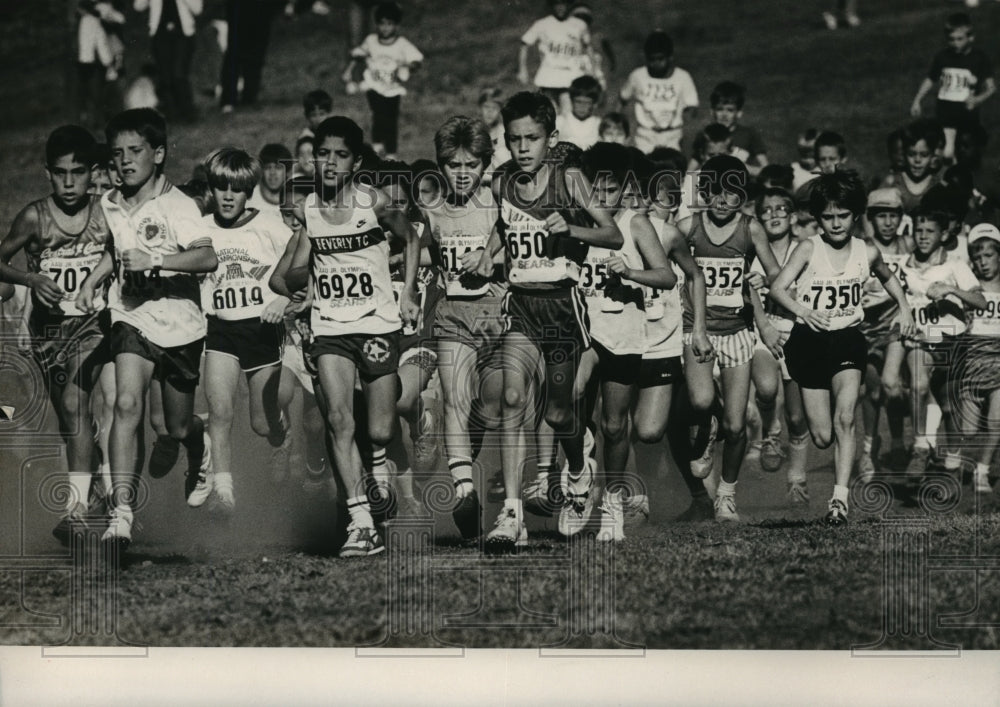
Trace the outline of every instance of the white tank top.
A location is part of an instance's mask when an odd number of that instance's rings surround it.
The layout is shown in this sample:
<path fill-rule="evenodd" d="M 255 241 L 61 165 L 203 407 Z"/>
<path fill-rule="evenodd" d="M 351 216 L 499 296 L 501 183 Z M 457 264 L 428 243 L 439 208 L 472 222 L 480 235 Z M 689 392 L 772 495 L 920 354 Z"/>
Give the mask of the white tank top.
<path fill-rule="evenodd" d="M 636 211 L 625 208 L 615 216 L 615 222 L 623 236 L 623 246 L 619 251 L 591 245 L 581 269 L 578 287 L 586 300 L 590 325 L 590 334 L 598 342 L 614 354 L 641 354 L 645 351 L 644 336 L 643 292 L 641 286 L 626 282 L 609 272 L 606 260 L 614 256 L 621 257 L 629 268 L 640 269 L 645 267 L 631 232 L 631 224 Z"/>
<path fill-rule="evenodd" d="M 846 265 L 839 273 L 832 265 L 829 258 L 830 247 L 823 240 L 821 235 L 811 236 L 812 253 L 808 264 L 795 283 L 796 297 L 801 304 L 816 311 L 826 311 L 832 314 L 829 330 L 837 330 L 855 326 L 863 320 L 862 296 L 864 284 L 870 273 L 866 243 L 861 239 L 852 237 L 848 246 L 850 250 Z"/>
<path fill-rule="evenodd" d="M 351 216 L 344 224 L 332 224 L 323 215 L 315 194 L 307 196 L 304 208 L 306 222 L 305 226 L 312 248 L 310 268 L 312 294 L 311 327 L 315 336 L 338 336 L 350 334 L 386 334 L 401 329 L 401 320 L 393 292 L 389 267 L 389 244 L 373 210 L 356 205 Z"/>
<path fill-rule="evenodd" d="M 668 290 L 661 290 L 650 287 L 644 287 L 645 305 L 645 351 L 642 358 L 653 359 L 669 358 L 682 355 L 683 346 L 682 306 L 680 292 L 685 285 L 684 272 L 671 261 L 677 280 L 675 288 Z M 665 220 L 650 214 L 650 220 L 665 249 L 667 244 L 663 243 L 663 235 L 666 224 Z"/>

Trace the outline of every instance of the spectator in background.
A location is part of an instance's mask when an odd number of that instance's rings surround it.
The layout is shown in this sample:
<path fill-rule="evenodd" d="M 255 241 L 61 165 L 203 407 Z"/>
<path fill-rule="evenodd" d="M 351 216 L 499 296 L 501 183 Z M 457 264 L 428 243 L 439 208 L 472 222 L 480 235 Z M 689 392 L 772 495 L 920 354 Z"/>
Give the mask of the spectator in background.
<path fill-rule="evenodd" d="M 156 64 L 159 81 L 158 93 L 164 114 L 173 119 L 194 120 L 196 116 L 190 77 L 191 64 L 195 46 L 196 19 L 203 11 L 203 0 L 134 0 L 134 9 L 139 12 L 149 10 L 149 26 L 154 60 Z"/>
<path fill-rule="evenodd" d="M 281 3 L 274 0 L 226 0 L 227 41 L 221 72 L 221 105 L 223 114 L 232 112 L 237 103 L 252 105 L 257 102 L 273 16 L 281 10 Z M 242 94 L 238 91 L 241 77 L 243 81 Z"/>
<path fill-rule="evenodd" d="M 103 122 L 114 107 L 109 106 L 113 92 L 112 88 L 122 67 L 122 52 L 118 51 L 121 42 L 113 43 L 107 28 L 113 25 L 122 25 L 125 21 L 124 15 L 116 10 L 110 2 L 91 0 L 82 0 L 77 8 L 79 18 L 77 28 L 78 50 L 78 117 L 82 124 Z"/>

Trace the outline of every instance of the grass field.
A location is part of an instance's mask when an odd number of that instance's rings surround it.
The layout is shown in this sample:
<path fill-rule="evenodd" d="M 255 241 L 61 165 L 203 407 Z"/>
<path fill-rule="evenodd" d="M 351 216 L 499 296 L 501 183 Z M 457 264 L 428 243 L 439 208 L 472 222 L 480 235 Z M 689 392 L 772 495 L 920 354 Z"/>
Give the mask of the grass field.
<path fill-rule="evenodd" d="M 495 647 L 846 648 L 885 641 L 881 647 L 926 648 L 935 640 L 968 648 L 1000 648 L 995 628 L 1000 620 L 1000 519 L 993 500 L 962 499 L 955 509 L 902 492 L 883 513 L 854 500 L 850 527 L 834 531 L 819 524 L 832 484 L 831 455 L 813 453 L 810 468 L 811 507 L 799 512 L 785 506 L 783 477 L 746 465 L 740 483 L 741 526 L 671 523 L 686 506 L 686 493 L 665 461 L 643 469 L 655 502 L 651 520 L 618 548 L 597 550 L 585 541 L 569 545 L 547 524 L 532 521 L 533 546 L 518 559 L 482 559 L 477 549 L 460 546 L 448 515 L 440 513 L 431 527 L 401 527 L 387 556 L 352 562 L 334 559 L 339 542 L 334 503 L 326 495 L 305 493 L 296 482 L 274 487 L 263 464 L 267 447 L 237 422 L 238 512 L 228 525 L 183 505 L 181 470 L 148 483 L 149 497 L 129 562 L 117 576 L 116 637 L 127 642 L 167 646 L 293 646 L 394 645 Z M 884 134 L 906 122 L 909 103 L 933 52 L 942 44 L 941 20 L 956 4 L 931 0 L 887 0 L 862 3 L 862 28 L 831 33 L 820 28 L 820 3 L 780 0 L 756 3 L 643 0 L 594 6 L 596 18 L 620 57 L 613 87 L 639 62 L 642 38 L 654 26 L 666 27 L 676 39 L 678 64 L 692 72 L 704 104 L 695 126 L 707 121 L 707 97 L 716 82 L 730 78 L 749 86 L 744 121 L 761 129 L 773 162 L 793 159 L 796 133 L 808 126 L 836 128 L 846 136 L 853 164 L 872 177 L 885 166 Z M 75 596 L 68 556 L 48 534 L 58 515 L 42 491 L 61 467 L 51 414 L 38 416 L 28 428 L 0 426 L 0 644 L 107 642 L 107 634 L 79 635 L 67 620 Z M 473 111 L 480 86 L 496 83 L 513 92 L 518 38 L 543 5 L 536 1 L 430 3 L 408 2 L 404 32 L 428 57 L 403 104 L 401 153 L 406 160 L 431 155 L 431 134 L 449 114 Z M 72 117 L 62 67 L 64 3 L 0 1 L 0 224 L 5 229 L 22 204 L 46 192 L 40 153 L 48 130 Z M 345 96 L 338 82 L 345 42 L 337 16 L 275 22 L 261 107 L 224 117 L 202 96 L 203 121 L 171 130 L 168 176 L 182 182 L 200 157 L 219 144 L 231 142 L 255 152 L 263 142 L 292 140 L 302 127 L 300 96 L 317 85 L 335 93 L 335 109 L 368 123 L 363 99 Z M 193 81 L 198 92 L 215 86 L 218 59 L 206 30 L 200 40 Z M 37 394 L 23 375 L 0 366 L 0 393 L 23 410 Z M 981 44 L 999 64 L 1000 53 L 987 28 L 1000 26 L 1000 6 L 986 2 L 975 14 Z M 138 67 L 148 47 L 143 24 L 130 25 L 129 67 Z M 993 141 L 981 179 L 992 189 L 999 150 Z M 988 128 L 996 128 L 1000 101 L 992 100 L 983 111 Z"/>

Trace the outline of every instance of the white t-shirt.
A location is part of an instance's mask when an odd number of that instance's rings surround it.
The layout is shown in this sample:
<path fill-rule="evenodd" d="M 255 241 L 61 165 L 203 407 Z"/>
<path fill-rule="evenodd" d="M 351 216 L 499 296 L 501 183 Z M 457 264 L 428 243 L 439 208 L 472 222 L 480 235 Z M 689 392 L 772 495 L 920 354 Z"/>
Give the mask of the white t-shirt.
<path fill-rule="evenodd" d="M 944 335 L 954 336 L 964 333 L 966 326 L 964 305 L 958 298 L 951 296 L 932 301 L 927 295 L 927 291 L 935 282 L 967 291 L 980 288 L 979 282 L 967 264 L 960 260 L 945 259 L 943 263 L 920 269 L 911 255 L 910 260 L 901 267 L 901 278 L 917 329 L 917 339 L 928 342 L 940 342 Z"/>
<path fill-rule="evenodd" d="M 557 120 L 557 126 L 560 141 L 565 141 L 574 144 L 583 150 L 588 149 L 600 140 L 599 131 L 601 119 L 593 115 L 581 121 L 571 113 L 566 115 L 560 115 Z"/>
<path fill-rule="evenodd" d="M 210 235 L 219 263 L 217 270 L 206 277 L 202 287 L 202 302 L 204 310 L 223 320 L 230 321 L 259 318 L 264 310 L 278 295 L 269 288 L 268 281 L 278 261 L 282 256 L 293 233 L 279 216 L 269 212 L 258 212 L 253 218 L 235 228 L 222 228 L 211 214 L 202 219 L 204 230 Z"/>
<path fill-rule="evenodd" d="M 262 213 L 270 214 L 281 220 L 281 212 L 279 204 L 272 204 L 265 200 L 261 193 L 259 185 L 254 191 L 252 196 L 247 200 L 246 208 L 255 208 Z"/>
<path fill-rule="evenodd" d="M 490 129 L 490 135 L 494 151 L 491 166 L 492 169 L 496 169 L 501 165 L 510 160 L 512 156 L 505 142 L 505 131 L 503 122 L 499 122 L 496 126 Z"/>
<path fill-rule="evenodd" d="M 585 74 L 586 68 L 590 63 L 589 55 L 590 35 L 587 24 L 579 18 L 570 16 L 560 22 L 553 14 L 536 21 L 520 39 L 524 44 L 538 47 L 540 54 L 540 64 L 533 81 L 538 88 L 567 89 L 573 80 Z"/>
<path fill-rule="evenodd" d="M 171 255 L 198 247 L 212 245 L 197 204 L 161 176 L 159 194 L 130 212 L 117 202 L 121 194 L 116 190 L 109 191 L 100 200 L 112 235 L 117 277 L 108 292 L 112 323 L 125 322 L 136 328 L 152 343 L 165 348 L 181 346 L 205 337 L 206 323 L 201 306 L 200 275 L 168 271 L 125 272 L 120 264 L 123 251 L 136 248 L 150 254 Z"/>
<path fill-rule="evenodd" d="M 363 90 L 372 90 L 386 97 L 405 96 L 406 90 L 399 77 L 399 71 L 403 66 L 408 70 L 412 64 L 422 62 L 424 57 L 416 47 L 404 37 L 398 35 L 390 44 L 383 44 L 379 39 L 377 34 L 369 34 L 360 46 L 351 53 L 353 57 L 367 60 L 361 85 Z"/>
<path fill-rule="evenodd" d="M 643 66 L 634 70 L 629 76 L 620 94 L 622 101 L 634 101 L 637 126 L 660 131 L 671 129 L 680 129 L 683 125 L 683 109 L 697 107 L 698 97 L 694 83 L 689 73 L 677 66 L 668 78 L 654 78 L 650 76 L 647 68 Z"/>

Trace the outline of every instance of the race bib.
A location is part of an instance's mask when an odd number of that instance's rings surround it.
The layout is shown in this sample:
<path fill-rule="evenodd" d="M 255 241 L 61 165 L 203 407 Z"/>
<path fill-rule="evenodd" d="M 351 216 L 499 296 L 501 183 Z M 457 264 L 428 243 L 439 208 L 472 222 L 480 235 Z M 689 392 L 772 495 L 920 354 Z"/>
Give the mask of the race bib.
<path fill-rule="evenodd" d="M 924 295 L 918 295 L 908 294 L 907 298 L 909 303 L 916 326 L 918 339 L 931 342 L 940 341 L 944 335 L 955 336 L 964 333 L 967 327 L 961 305 L 948 298 L 937 300 L 932 300 Z"/>
<path fill-rule="evenodd" d="M 984 293 L 987 303 L 986 309 L 976 309 L 972 311 L 968 333 L 975 336 L 1000 337 L 1000 293 Z"/>
<path fill-rule="evenodd" d="M 124 300 L 148 300 L 160 298 L 164 284 L 162 275 L 159 270 L 139 271 L 126 271 L 122 269 L 120 273 L 121 289 L 121 295 Z"/>
<path fill-rule="evenodd" d="M 855 278 L 848 279 L 840 278 L 814 278 L 811 288 L 806 292 L 798 292 L 800 301 L 813 310 L 831 312 L 832 316 L 831 325 L 832 330 L 838 328 L 834 323 L 839 319 L 845 319 L 860 318 L 863 289 L 862 281 Z"/>
<path fill-rule="evenodd" d="M 75 306 L 75 300 L 84 281 L 91 273 L 100 261 L 102 254 L 98 252 L 79 257 L 61 257 L 57 255 L 44 258 L 40 261 L 40 272 L 54 281 L 64 292 L 63 299 L 57 304 L 61 313 L 70 316 L 79 316 L 85 314 Z M 99 294 L 94 298 L 94 306 L 100 310 L 106 305 L 103 296 Z"/>
<path fill-rule="evenodd" d="M 374 313 L 376 308 L 374 276 L 370 263 L 342 264 L 321 263 L 317 261 L 314 266 L 313 283 L 314 305 L 319 311 L 321 317 L 326 317 L 338 322 L 352 322 Z"/>
<path fill-rule="evenodd" d="M 872 276 L 865 283 L 862 306 L 866 308 L 882 303 L 888 300 L 890 296 L 876 276 Z M 907 287 L 906 271 L 902 267 L 910 256 L 906 254 L 883 254 L 882 257 L 892 275 L 896 277 L 904 289 Z"/>
<path fill-rule="evenodd" d="M 944 67 L 941 73 L 938 99 L 944 101 L 963 102 L 972 96 L 973 90 L 977 82 L 975 75 L 969 69 L 953 67 Z"/>
<path fill-rule="evenodd" d="M 439 251 L 444 272 L 446 293 L 447 297 L 462 297 L 466 298 L 482 296 L 489 291 L 489 279 L 461 270 L 461 258 L 464 254 L 484 248 L 485 243 L 483 237 L 459 235 L 457 236 L 442 236 L 440 240 Z"/>
<path fill-rule="evenodd" d="M 529 218 L 522 219 L 511 225 L 506 234 L 505 246 L 510 265 L 509 279 L 512 284 L 537 283 L 555 283 L 567 280 L 579 281 L 581 268 L 578 264 L 563 256 L 553 258 L 547 257 L 547 239 L 551 237 L 544 222 Z"/>
<path fill-rule="evenodd" d="M 740 258 L 696 257 L 695 259 L 705 277 L 707 299 L 706 304 L 710 306 L 734 309 L 742 309 L 744 305 L 743 293 L 745 260 Z"/>

